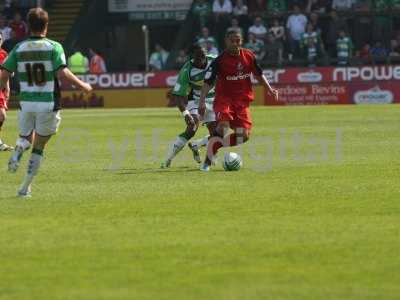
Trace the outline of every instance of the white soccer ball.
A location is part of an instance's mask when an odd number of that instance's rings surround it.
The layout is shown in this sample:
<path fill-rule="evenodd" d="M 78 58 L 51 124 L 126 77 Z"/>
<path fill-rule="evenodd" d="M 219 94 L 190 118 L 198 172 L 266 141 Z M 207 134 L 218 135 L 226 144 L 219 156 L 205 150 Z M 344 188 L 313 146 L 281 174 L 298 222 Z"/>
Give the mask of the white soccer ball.
<path fill-rule="evenodd" d="M 223 162 L 222 164 L 225 171 L 237 171 L 242 167 L 243 161 L 242 163 L 242 158 L 237 153 L 231 152 L 227 152 L 229 153 L 225 153 Z"/>

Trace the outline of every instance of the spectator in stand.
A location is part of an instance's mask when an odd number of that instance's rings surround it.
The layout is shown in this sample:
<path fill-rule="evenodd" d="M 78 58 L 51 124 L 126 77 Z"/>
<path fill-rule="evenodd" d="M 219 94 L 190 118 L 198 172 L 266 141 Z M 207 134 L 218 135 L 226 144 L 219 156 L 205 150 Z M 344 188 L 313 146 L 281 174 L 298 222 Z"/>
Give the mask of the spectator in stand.
<path fill-rule="evenodd" d="M 207 43 L 212 43 L 214 47 L 218 48 L 217 47 L 217 42 L 215 38 L 209 34 L 209 30 L 207 27 L 203 27 L 201 33 L 201 37 L 200 35 L 197 39 L 197 43 L 201 46 L 205 48 L 207 47 Z"/>
<path fill-rule="evenodd" d="M 326 13 L 327 11 L 331 6 L 330 0 L 308 0 L 306 11 L 308 13 L 314 12 L 321 13 Z"/>
<path fill-rule="evenodd" d="M 337 58 L 338 64 L 342 66 L 344 65 L 348 65 L 350 60 L 352 57 L 353 49 L 353 45 L 351 39 L 347 35 L 345 31 L 340 29 L 339 33 L 339 37 L 337 40 L 336 46 L 337 54 Z"/>
<path fill-rule="evenodd" d="M 230 19 L 230 15 L 232 14 L 233 10 L 232 4 L 230 0 L 214 0 L 213 5 L 213 10 L 215 21 L 214 28 L 218 29 L 217 34 L 217 39 L 220 43 L 223 41 L 225 32 L 227 27 L 229 27 Z"/>
<path fill-rule="evenodd" d="M 389 46 L 392 35 L 393 22 L 390 14 L 391 4 L 392 0 L 375 0 L 374 5 L 375 11 L 377 14 L 374 19 L 373 32 L 373 40 L 376 41 L 383 40 L 385 46 Z"/>
<path fill-rule="evenodd" d="M 249 2 L 248 1 L 249 12 L 251 17 L 253 18 L 259 15 L 267 10 L 267 0 L 253 0 Z"/>
<path fill-rule="evenodd" d="M 13 2 L 13 0 L 5 0 L 4 6 L 4 10 L 3 13 L 6 18 L 7 19 L 11 19 L 13 15 L 14 11 Z"/>
<path fill-rule="evenodd" d="M 283 61 L 283 48 L 284 50 L 283 44 L 279 41 L 276 40 L 272 34 L 268 34 L 267 37 L 267 41 L 265 45 L 265 53 L 266 53 L 264 57 L 264 65 L 269 66 L 273 66 L 275 67 L 281 65 Z"/>
<path fill-rule="evenodd" d="M 297 5 L 293 5 L 293 12 L 288 18 L 287 22 L 286 27 L 288 31 L 288 36 L 287 34 L 289 45 L 289 60 L 291 60 L 293 55 L 298 57 L 300 53 L 300 43 L 301 35 L 305 32 L 306 26 L 308 21 L 306 16 L 302 13 L 300 7 Z"/>
<path fill-rule="evenodd" d="M 235 17 L 246 16 L 248 15 L 248 6 L 244 4 L 243 0 L 236 0 L 233 10 L 233 14 Z"/>
<path fill-rule="evenodd" d="M 164 70 L 169 56 L 169 52 L 166 51 L 160 44 L 156 44 L 155 47 L 155 51 L 150 55 L 149 64 L 152 71 L 157 71 Z"/>
<path fill-rule="evenodd" d="M 269 29 L 268 33 L 273 35 L 274 39 L 283 43 L 285 39 L 285 30 L 284 25 L 283 27 L 281 23 L 280 25 L 279 19 L 276 18 L 272 20 L 272 25 Z"/>
<path fill-rule="evenodd" d="M 249 33 L 253 33 L 256 37 L 256 38 L 261 40 L 265 40 L 267 32 L 268 32 L 266 27 L 264 26 L 262 18 L 258 16 L 259 17 L 256 17 L 254 21 L 254 25 L 250 27 L 248 31 Z"/>
<path fill-rule="evenodd" d="M 397 40 L 391 40 L 391 44 L 390 48 L 389 59 L 391 63 L 398 63 L 400 60 L 400 46 Z"/>
<path fill-rule="evenodd" d="M 330 18 L 328 22 L 327 27 L 325 41 L 326 48 L 329 53 L 330 57 L 335 57 L 336 51 L 335 52 L 336 46 L 336 42 L 339 37 L 339 32 L 343 30 L 343 31 L 348 32 L 348 28 L 347 24 L 345 20 L 341 18 L 339 18 L 337 13 L 334 9 L 330 13 Z"/>
<path fill-rule="evenodd" d="M 356 0 L 354 4 L 354 10 L 360 13 L 354 17 L 353 22 L 354 42 L 357 49 L 360 49 L 365 43 L 369 43 L 372 41 L 373 23 L 373 18 L 369 13 L 372 7 L 369 0 Z"/>
<path fill-rule="evenodd" d="M 208 54 L 217 55 L 215 56 L 219 55 L 219 52 L 217 48 L 215 47 L 214 43 L 210 42 L 211 41 L 207 41 L 206 45 L 206 49 Z"/>
<path fill-rule="evenodd" d="M 248 13 L 248 6 L 244 4 L 243 0 L 236 0 L 235 5 L 233 9 L 233 14 L 239 21 L 239 23 L 247 28 L 250 24 Z"/>
<path fill-rule="evenodd" d="M 333 0 L 332 5 L 332 9 L 340 11 L 351 10 L 354 0 Z"/>
<path fill-rule="evenodd" d="M 87 74 L 89 71 L 89 61 L 87 57 L 83 55 L 81 51 L 77 48 L 76 48 L 73 55 L 71 55 L 68 59 L 68 66 L 71 71 L 76 74 Z"/>
<path fill-rule="evenodd" d="M 106 73 L 107 71 L 105 62 L 103 57 L 101 56 L 92 49 L 90 47 L 89 51 L 90 61 L 89 66 L 89 70 L 91 74 L 99 74 Z"/>
<path fill-rule="evenodd" d="M 318 53 L 317 45 L 313 39 L 309 39 L 308 41 L 307 39 L 306 56 L 307 62 L 309 67 L 315 67 L 317 62 L 318 56 L 319 56 Z"/>
<path fill-rule="evenodd" d="M 38 6 L 37 5 L 37 0 L 17 0 L 19 1 L 14 1 L 16 2 L 18 11 L 20 12 L 22 16 L 26 16 L 30 8 Z"/>
<path fill-rule="evenodd" d="M 374 63 L 385 63 L 388 57 L 389 53 L 388 49 L 385 48 L 382 44 L 382 43 L 378 41 L 378 42 L 375 43 L 374 47 L 371 48 L 370 53 L 372 57 Z"/>
<path fill-rule="evenodd" d="M 232 14 L 233 10 L 232 4 L 230 0 L 214 0 L 213 4 L 213 8 L 212 10 L 217 19 L 221 17 L 224 17 L 228 15 Z"/>
<path fill-rule="evenodd" d="M 16 39 L 16 35 L 14 31 L 12 29 L 10 33 L 10 38 L 3 43 L 2 47 L 6 52 L 10 53 L 11 51 L 19 41 Z"/>
<path fill-rule="evenodd" d="M 175 69 L 179 70 L 180 69 L 184 66 L 183 65 L 187 62 L 188 58 L 188 57 L 185 50 L 184 49 L 180 49 L 178 55 L 175 60 Z"/>
<path fill-rule="evenodd" d="M 356 56 L 360 61 L 361 64 L 370 64 L 372 61 L 372 57 L 370 52 L 371 48 L 369 44 L 367 42 L 362 48 L 360 51 L 357 51 Z"/>
<path fill-rule="evenodd" d="M 197 28 L 201 28 L 207 25 L 212 12 L 211 5 L 207 0 L 195 0 L 195 1 L 192 8 L 193 15 L 195 16 L 197 23 L 198 21 Z"/>
<path fill-rule="evenodd" d="M 246 48 L 250 50 L 254 53 L 257 60 L 260 61 L 264 58 L 265 54 L 265 48 L 264 50 L 265 45 L 263 41 L 256 38 L 256 37 L 253 33 L 249 33 L 248 36 L 248 41 L 245 45 L 244 43 L 244 48 Z"/>
<path fill-rule="evenodd" d="M 0 33 L 1 33 L 3 38 L 3 42 L 11 38 L 11 33 L 12 29 L 8 26 L 5 17 L 2 15 L 0 15 Z"/>
<path fill-rule="evenodd" d="M 313 25 L 314 30 L 318 32 L 321 36 L 322 32 L 323 32 L 321 23 L 319 19 L 319 15 L 317 13 L 313 12 L 310 14 L 309 23 Z"/>
<path fill-rule="evenodd" d="M 286 0 L 268 0 L 267 7 L 268 12 L 271 13 L 275 13 L 280 14 L 285 12 L 286 10 L 287 12 L 287 7 Z"/>
<path fill-rule="evenodd" d="M 239 26 L 239 22 L 238 19 L 234 18 L 232 18 L 231 22 L 231 26 L 227 29 L 227 33 L 229 31 L 235 31 L 239 32 L 243 37 L 243 29 Z"/>
<path fill-rule="evenodd" d="M 16 37 L 17 40 L 20 41 L 24 39 L 27 35 L 28 33 L 28 29 L 26 24 L 22 19 L 22 17 L 20 13 L 19 12 L 15 12 L 13 20 L 10 22 L 10 26 L 15 33 Z"/>
<path fill-rule="evenodd" d="M 301 35 L 300 46 L 301 50 L 303 54 L 303 58 L 307 58 L 310 64 L 314 64 L 317 57 L 321 57 L 321 56 L 323 52 L 323 45 L 320 36 L 320 34 L 316 31 L 311 23 L 308 23 L 307 27 L 306 32 Z"/>

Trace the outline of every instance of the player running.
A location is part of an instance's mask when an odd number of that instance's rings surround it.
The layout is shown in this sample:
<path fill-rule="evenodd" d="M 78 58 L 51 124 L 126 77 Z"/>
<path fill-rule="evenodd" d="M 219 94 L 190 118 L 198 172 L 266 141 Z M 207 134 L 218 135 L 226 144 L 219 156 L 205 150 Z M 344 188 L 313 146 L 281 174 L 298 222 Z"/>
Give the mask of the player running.
<path fill-rule="evenodd" d="M 6 119 L 6 111 L 8 107 L 7 104 L 9 98 L 10 92 L 9 84 L 7 82 L 7 84 L 4 89 L 0 89 L 0 134 L 2 126 Z M 3 41 L 3 36 L 1 32 L 0 33 L 0 64 L 3 63 L 7 56 L 8 55 L 6 51 L 2 49 L 1 48 Z M 0 136 L 0 151 L 9 151 L 13 150 L 13 147 L 9 146 L 2 141 L 1 137 Z"/>
<path fill-rule="evenodd" d="M 19 197 L 29 197 L 31 192 L 31 184 L 39 169 L 43 156 L 44 149 L 51 136 L 57 132 L 60 122 L 60 91 L 57 77 L 62 77 L 85 92 L 90 92 L 92 87 L 79 79 L 66 67 L 65 53 L 60 43 L 46 39 L 49 18 L 47 12 L 40 8 L 34 8 L 29 11 L 27 18 L 31 36 L 14 47 L 1 67 L 0 88 L 6 87 L 11 74 L 17 72 L 20 83 L 20 110 L 18 118 L 20 136 L 17 140 L 15 149 L 9 161 L 8 170 L 13 173 L 17 171 L 23 153 L 32 146 L 32 152 L 29 162 L 26 176 L 18 192 Z"/>
<path fill-rule="evenodd" d="M 226 50 L 215 59 L 211 65 L 205 77 L 205 82 L 201 91 L 199 110 L 200 115 L 205 114 L 206 104 L 206 96 L 216 80 L 216 97 L 214 103 L 214 109 L 217 119 L 217 127 L 213 137 L 209 140 L 206 158 L 199 170 L 208 172 L 215 156 L 221 147 L 235 146 L 244 143 L 249 139 L 252 123 L 249 106 L 250 102 L 254 99 L 254 94 L 252 89 L 251 74 L 264 86 L 268 94 L 277 99 L 278 97 L 278 91 L 272 88 L 263 74 L 262 70 L 256 61 L 254 54 L 249 50 L 242 48 L 242 37 L 240 33 L 236 31 L 228 31 L 225 38 L 226 46 Z M 233 133 L 228 133 L 229 129 L 233 129 Z"/>
<path fill-rule="evenodd" d="M 201 139 L 187 143 L 195 134 L 198 129 L 200 121 L 198 110 L 201 89 L 204 81 L 205 72 L 217 56 L 211 55 L 206 55 L 206 50 L 198 45 L 193 45 L 190 50 L 191 55 L 193 59 L 189 60 L 182 68 L 179 73 L 177 81 L 172 91 L 172 101 L 176 103 L 185 120 L 187 126 L 185 131 L 179 135 L 170 147 L 165 161 L 161 164 L 161 168 L 166 168 L 170 167 L 172 160 L 184 147 L 188 143 L 189 148 L 192 150 L 194 159 L 199 163 L 201 162 L 199 150 L 201 147 L 207 145 L 209 137 L 208 135 Z M 213 111 L 213 104 L 215 93 L 214 89 L 211 85 L 204 99 L 205 108 L 202 120 L 206 125 L 210 133 L 214 132 L 216 126 L 215 119 L 215 115 Z"/>

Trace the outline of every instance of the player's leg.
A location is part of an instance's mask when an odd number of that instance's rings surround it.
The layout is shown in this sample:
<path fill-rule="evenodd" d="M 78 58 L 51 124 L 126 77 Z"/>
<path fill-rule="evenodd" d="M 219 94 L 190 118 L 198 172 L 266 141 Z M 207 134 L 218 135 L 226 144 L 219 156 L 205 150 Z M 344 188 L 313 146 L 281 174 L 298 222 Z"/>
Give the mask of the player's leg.
<path fill-rule="evenodd" d="M 202 165 L 200 169 L 200 170 L 204 171 L 208 171 L 211 165 L 215 159 L 217 153 L 220 148 L 224 146 L 225 143 L 223 137 L 229 132 L 230 128 L 230 121 L 225 120 L 217 121 L 217 125 L 215 130 L 208 142 L 207 148 L 207 152 L 204 163 Z"/>
<path fill-rule="evenodd" d="M 45 148 L 52 135 L 54 135 L 58 130 L 61 121 L 60 112 L 53 112 L 49 113 L 36 113 L 35 136 L 33 141 L 32 152 L 29 161 L 26 175 L 24 180 L 18 192 L 18 195 L 23 197 L 30 196 L 31 190 L 31 185 L 40 168 L 43 158 Z"/>
<path fill-rule="evenodd" d="M 170 146 L 165 161 L 161 164 L 161 168 L 166 168 L 170 167 L 172 161 L 176 156 L 185 146 L 188 142 L 195 134 L 199 126 L 199 119 L 197 114 L 193 113 L 192 116 L 195 121 L 195 125 L 191 126 L 187 126 L 185 131 L 179 135 L 178 135 L 176 139 Z"/>
<path fill-rule="evenodd" d="M 19 130 L 20 134 L 16 142 L 16 145 L 9 160 L 8 165 L 8 171 L 11 173 L 15 173 L 18 168 L 24 152 L 28 150 L 31 146 L 32 140 L 34 135 L 35 117 L 34 113 L 30 112 L 26 112 L 20 111 L 18 115 L 18 120 Z"/>
<path fill-rule="evenodd" d="M 204 171 L 208 171 L 211 164 L 220 148 L 225 147 L 237 146 L 246 142 L 249 140 L 252 123 L 249 108 L 247 107 L 236 107 L 228 113 L 219 113 L 219 119 L 216 130 L 216 134 L 210 139 L 208 144 L 207 155 L 204 163 L 200 169 Z M 233 128 L 233 132 L 229 133 L 229 128 Z"/>
<path fill-rule="evenodd" d="M 199 139 L 189 142 L 188 145 L 193 153 L 194 160 L 201 164 L 200 152 L 200 148 L 206 146 L 208 143 L 210 137 L 214 134 L 216 127 L 216 119 L 214 111 L 211 108 L 210 110 L 206 110 L 206 112 L 204 116 L 203 123 L 207 126 L 209 133 L 209 135 L 207 135 Z"/>
<path fill-rule="evenodd" d="M 28 164 L 27 173 L 21 186 L 18 192 L 18 195 L 23 197 L 30 196 L 31 190 L 31 185 L 34 178 L 37 174 L 39 170 L 41 163 L 43 159 L 43 155 L 45 147 L 49 140 L 50 140 L 51 136 L 42 136 L 36 133 L 33 143 L 32 152 Z"/>
<path fill-rule="evenodd" d="M 0 103 L 0 135 L 1 133 L 2 127 L 6 119 L 6 110 L 3 106 L 2 108 Z M 10 151 L 14 148 L 6 144 L 2 141 L 1 136 L 0 137 L 0 151 Z"/>

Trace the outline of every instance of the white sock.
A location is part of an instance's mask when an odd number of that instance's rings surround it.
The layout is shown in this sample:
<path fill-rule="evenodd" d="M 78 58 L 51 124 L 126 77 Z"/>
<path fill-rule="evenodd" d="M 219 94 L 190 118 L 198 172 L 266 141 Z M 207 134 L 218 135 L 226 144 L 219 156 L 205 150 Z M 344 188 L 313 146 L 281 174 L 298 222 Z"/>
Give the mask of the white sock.
<path fill-rule="evenodd" d="M 23 149 L 23 151 L 25 151 L 30 148 L 31 144 L 27 139 L 19 137 L 16 142 L 16 147 L 19 147 Z"/>
<path fill-rule="evenodd" d="M 34 178 L 37 174 L 39 170 L 43 156 L 35 153 L 32 153 L 28 164 L 27 173 L 24 180 L 22 185 L 21 186 L 21 190 L 28 190 L 28 189 L 32 182 Z"/>
<path fill-rule="evenodd" d="M 178 136 L 174 143 L 170 145 L 170 147 L 167 156 L 167 160 L 171 160 L 183 149 L 187 142 L 188 141 L 184 138 L 180 136 Z"/>
<path fill-rule="evenodd" d="M 19 161 L 21 158 L 24 152 L 30 148 L 31 144 L 27 139 L 22 138 L 18 138 L 16 142 L 16 146 L 12 155 L 13 160 L 15 161 Z"/>
<path fill-rule="evenodd" d="M 209 135 L 206 136 L 200 139 L 194 140 L 192 143 L 192 145 L 197 146 L 195 147 L 200 148 L 207 145 L 209 140 Z"/>

